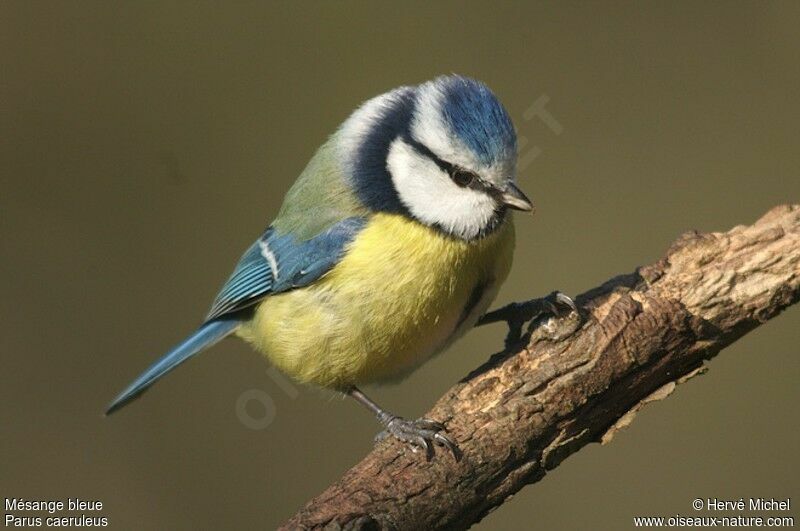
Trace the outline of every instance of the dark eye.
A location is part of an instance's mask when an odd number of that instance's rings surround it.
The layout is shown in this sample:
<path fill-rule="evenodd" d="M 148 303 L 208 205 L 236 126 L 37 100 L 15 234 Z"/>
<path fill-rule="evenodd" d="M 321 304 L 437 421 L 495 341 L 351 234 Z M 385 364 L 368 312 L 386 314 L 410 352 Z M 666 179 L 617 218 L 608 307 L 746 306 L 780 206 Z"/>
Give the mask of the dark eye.
<path fill-rule="evenodd" d="M 478 178 L 475 174 L 469 171 L 462 169 L 458 168 L 454 168 L 450 173 L 451 178 L 458 186 L 462 187 L 466 187 L 471 185 Z"/>

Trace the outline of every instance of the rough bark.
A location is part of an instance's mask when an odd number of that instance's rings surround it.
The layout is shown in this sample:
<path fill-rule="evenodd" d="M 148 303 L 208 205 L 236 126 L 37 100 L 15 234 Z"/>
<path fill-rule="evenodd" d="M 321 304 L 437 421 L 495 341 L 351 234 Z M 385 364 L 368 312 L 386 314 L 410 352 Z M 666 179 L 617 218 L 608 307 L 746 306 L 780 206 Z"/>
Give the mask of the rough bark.
<path fill-rule="evenodd" d="M 464 453 L 460 463 L 441 450 L 428 464 L 421 453 L 413 453 L 396 441 L 384 441 L 336 483 L 310 502 L 287 523 L 285 528 L 380 529 L 468 528 L 524 486 L 537 481 L 568 456 L 590 442 L 608 443 L 619 429 L 629 424 L 643 404 L 667 397 L 677 385 L 706 370 L 705 362 L 744 334 L 773 317 L 800 298 L 800 205 L 775 207 L 751 226 L 738 226 L 727 232 L 703 234 L 692 231 L 681 236 L 658 262 L 617 277 L 575 299 L 584 312 L 585 321 L 578 331 L 565 338 L 556 338 L 564 323 L 553 319 L 540 324 L 515 347 L 496 355 L 449 390 L 426 416 L 444 422 Z"/>

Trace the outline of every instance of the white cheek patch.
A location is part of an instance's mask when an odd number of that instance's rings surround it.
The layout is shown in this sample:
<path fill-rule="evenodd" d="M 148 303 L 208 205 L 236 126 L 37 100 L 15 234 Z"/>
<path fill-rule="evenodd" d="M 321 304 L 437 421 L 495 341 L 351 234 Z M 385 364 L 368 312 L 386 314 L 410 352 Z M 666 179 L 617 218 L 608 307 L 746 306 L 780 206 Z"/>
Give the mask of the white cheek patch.
<path fill-rule="evenodd" d="M 415 218 L 428 225 L 438 225 L 451 234 L 466 239 L 476 238 L 490 222 L 495 212 L 495 201 L 487 194 L 479 190 L 459 187 L 432 161 L 398 138 L 392 142 L 387 159 L 387 166 L 399 198 Z"/>

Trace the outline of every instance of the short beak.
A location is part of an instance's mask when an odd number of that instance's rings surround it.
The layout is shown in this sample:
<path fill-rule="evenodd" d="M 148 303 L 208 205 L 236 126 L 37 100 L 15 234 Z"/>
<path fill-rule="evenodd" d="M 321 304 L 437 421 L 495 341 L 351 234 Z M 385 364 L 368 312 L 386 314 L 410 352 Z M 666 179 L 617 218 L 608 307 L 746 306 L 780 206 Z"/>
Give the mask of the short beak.
<path fill-rule="evenodd" d="M 517 186 L 514 182 L 508 181 L 505 190 L 501 193 L 500 198 L 503 204 L 510 208 L 517 210 L 528 212 L 533 212 L 534 206 L 531 201 Z"/>

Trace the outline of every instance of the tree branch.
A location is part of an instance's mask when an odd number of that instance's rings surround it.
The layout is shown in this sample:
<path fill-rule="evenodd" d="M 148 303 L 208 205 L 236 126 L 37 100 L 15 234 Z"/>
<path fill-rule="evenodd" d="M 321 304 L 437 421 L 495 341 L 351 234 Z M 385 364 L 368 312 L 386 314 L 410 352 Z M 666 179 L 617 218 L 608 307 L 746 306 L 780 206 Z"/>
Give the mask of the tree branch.
<path fill-rule="evenodd" d="M 775 207 L 751 226 L 737 226 L 728 232 L 704 234 L 690 232 L 681 236 L 658 262 L 613 279 L 575 299 L 587 314 L 582 328 L 563 340 L 552 339 L 556 321 L 546 322 L 524 338 L 523 344 L 496 355 L 448 391 L 426 417 L 443 421 L 465 454 L 459 463 L 442 451 L 429 463 L 397 441 L 382 441 L 365 459 L 307 505 L 286 524 L 286 528 L 375 529 L 467 528 L 524 486 L 539 480 L 562 460 L 590 442 L 608 443 L 619 429 L 629 424 L 643 404 L 667 397 L 678 384 L 706 370 L 704 362 L 744 334 L 773 317 L 800 298 L 800 205 Z"/>

